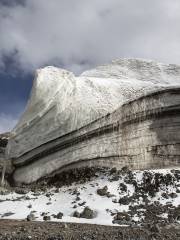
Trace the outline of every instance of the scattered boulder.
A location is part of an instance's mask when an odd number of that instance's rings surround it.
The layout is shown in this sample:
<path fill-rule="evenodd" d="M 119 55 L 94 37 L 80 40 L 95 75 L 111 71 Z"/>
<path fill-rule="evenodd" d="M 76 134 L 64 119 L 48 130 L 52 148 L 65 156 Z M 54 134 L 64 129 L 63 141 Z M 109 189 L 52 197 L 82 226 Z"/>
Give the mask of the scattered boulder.
<path fill-rule="evenodd" d="M 0 217 L 4 218 L 2 217 L 8 217 L 14 215 L 16 213 L 11 212 L 7 212 L 5 213 Z"/>
<path fill-rule="evenodd" d="M 161 196 L 165 199 L 168 199 L 169 198 L 168 193 L 164 192 L 163 192 Z"/>
<path fill-rule="evenodd" d="M 56 216 L 55 218 L 60 219 L 62 219 L 63 215 L 62 211 L 61 213 L 60 211 Z"/>
<path fill-rule="evenodd" d="M 118 212 L 115 216 L 113 220 L 114 225 L 115 224 L 124 225 L 132 225 L 132 223 L 133 223 L 129 214 L 125 212 Z"/>
<path fill-rule="evenodd" d="M 16 188 L 15 191 L 15 193 L 24 195 L 28 193 L 29 192 L 28 189 L 24 188 Z"/>
<path fill-rule="evenodd" d="M 0 195 L 8 195 L 10 192 L 7 188 L 1 187 L 0 188 Z"/>
<path fill-rule="evenodd" d="M 43 215 L 43 220 L 46 221 L 50 221 L 51 219 L 51 217 L 46 215 L 44 217 Z"/>
<path fill-rule="evenodd" d="M 27 221 L 34 221 L 36 218 L 34 214 L 32 213 L 30 213 L 27 217 Z"/>
<path fill-rule="evenodd" d="M 78 195 L 76 198 L 76 201 L 80 201 L 81 199 Z"/>
<path fill-rule="evenodd" d="M 80 213 L 77 211 L 76 211 L 73 213 L 73 217 L 80 218 L 93 219 L 95 216 L 95 212 L 91 209 L 89 207 L 85 207 L 83 211 Z"/>
<path fill-rule="evenodd" d="M 110 173 L 110 175 L 117 173 L 117 168 L 115 167 L 113 168 L 111 168 Z"/>
<path fill-rule="evenodd" d="M 82 183 L 84 183 L 91 180 L 94 177 L 98 176 L 98 172 L 105 172 L 104 168 L 92 167 L 83 167 L 81 168 L 77 168 L 71 169 L 64 171 L 59 174 L 54 175 L 53 177 L 47 178 L 47 185 L 55 186 L 58 188 L 65 185 L 70 185 L 75 182 Z"/>
<path fill-rule="evenodd" d="M 24 198 L 25 200 L 29 200 L 32 199 L 28 196 L 25 196 Z"/>
<path fill-rule="evenodd" d="M 80 218 L 80 213 L 78 211 L 74 211 L 73 216 L 73 217 Z"/>
<path fill-rule="evenodd" d="M 125 166 L 121 168 L 121 173 L 125 174 L 129 172 L 130 171 L 128 167 L 129 166 Z"/>
<path fill-rule="evenodd" d="M 122 205 L 129 205 L 131 201 L 131 199 L 132 198 L 125 196 L 119 199 L 119 203 Z"/>
<path fill-rule="evenodd" d="M 54 192 L 57 193 L 61 192 L 60 191 L 59 187 L 58 189 L 57 187 Z"/>
<path fill-rule="evenodd" d="M 50 198 L 52 194 L 50 193 L 46 193 L 45 196 L 49 198 Z"/>
<path fill-rule="evenodd" d="M 88 207 L 85 207 L 81 214 L 80 215 L 81 218 L 92 219 L 95 217 L 95 214 L 93 210 Z"/>
<path fill-rule="evenodd" d="M 168 195 L 172 198 L 176 198 L 178 195 L 175 193 L 173 192 Z"/>
<path fill-rule="evenodd" d="M 108 192 L 106 196 L 109 198 L 116 196 L 114 195 L 109 192 Z"/>
<path fill-rule="evenodd" d="M 108 192 L 108 188 L 109 187 L 105 186 L 102 188 L 97 189 L 97 194 L 101 196 L 106 196 Z"/>
<path fill-rule="evenodd" d="M 131 219 L 131 218 L 128 213 L 124 212 L 118 212 L 116 216 L 115 215 L 115 220 L 123 220 L 130 221 Z"/>
<path fill-rule="evenodd" d="M 79 206 L 83 206 L 87 203 L 85 201 L 81 203 L 78 203 Z"/>
<path fill-rule="evenodd" d="M 127 192 L 127 187 L 124 183 L 120 183 L 120 187 L 119 185 L 121 192 Z"/>
<path fill-rule="evenodd" d="M 119 175 L 113 175 L 110 179 L 111 182 L 116 181 L 117 181 L 121 178 L 120 177 Z"/>

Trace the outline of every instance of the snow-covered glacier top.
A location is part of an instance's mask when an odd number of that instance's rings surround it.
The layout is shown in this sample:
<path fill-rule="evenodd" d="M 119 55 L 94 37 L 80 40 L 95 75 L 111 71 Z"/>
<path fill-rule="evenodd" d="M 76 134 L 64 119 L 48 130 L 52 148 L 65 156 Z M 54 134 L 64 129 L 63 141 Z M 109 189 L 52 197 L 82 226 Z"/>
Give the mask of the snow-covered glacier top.
<path fill-rule="evenodd" d="M 115 60 L 110 64 L 106 64 L 85 72 L 81 74 L 81 76 L 88 77 L 110 78 L 125 79 L 132 79 L 135 85 L 137 80 L 141 81 L 150 82 L 157 84 L 159 83 L 162 84 L 180 84 L 180 65 L 172 64 L 165 64 L 157 62 L 151 60 L 135 59 L 117 59 L 119 60 Z"/>
<path fill-rule="evenodd" d="M 95 69 L 87 71 L 76 77 L 71 72 L 55 67 L 45 67 L 36 71 L 35 77 L 30 97 L 25 110 L 17 125 L 12 132 L 12 136 L 8 145 L 8 153 L 9 157 L 17 157 L 30 150 L 44 143 L 64 135 L 81 127 L 97 119 L 102 116 L 115 110 L 128 100 L 136 98 L 151 91 L 154 91 L 171 86 L 180 85 L 180 66 L 172 64 L 164 64 L 151 61 L 136 59 L 121 59 L 105 65 L 100 66 Z"/>

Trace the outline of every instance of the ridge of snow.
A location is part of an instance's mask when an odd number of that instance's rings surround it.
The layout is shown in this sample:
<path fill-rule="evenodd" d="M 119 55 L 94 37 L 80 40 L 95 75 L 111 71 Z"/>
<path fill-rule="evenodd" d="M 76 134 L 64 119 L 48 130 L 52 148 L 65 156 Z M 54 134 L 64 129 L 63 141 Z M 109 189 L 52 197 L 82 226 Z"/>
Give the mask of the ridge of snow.
<path fill-rule="evenodd" d="M 179 65 L 171 64 L 165 64 L 150 60 L 136 59 L 132 59 L 129 58 L 125 59 L 118 59 L 113 61 L 109 64 L 105 64 L 94 69 L 86 71 L 81 74 L 81 76 L 87 76 L 92 77 L 107 78 L 111 77 L 116 78 L 124 78 L 126 79 L 131 78 L 131 79 L 144 81 L 163 84 L 180 84 L 180 67 Z"/>

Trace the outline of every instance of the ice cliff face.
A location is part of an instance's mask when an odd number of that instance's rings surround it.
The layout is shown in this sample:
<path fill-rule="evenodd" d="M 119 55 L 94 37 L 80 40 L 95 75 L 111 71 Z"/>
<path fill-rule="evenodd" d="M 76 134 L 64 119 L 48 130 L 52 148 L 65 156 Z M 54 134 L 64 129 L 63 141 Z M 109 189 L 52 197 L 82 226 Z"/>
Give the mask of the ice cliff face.
<path fill-rule="evenodd" d="M 115 118 L 119 119 L 123 118 L 124 111 L 121 107 L 127 102 L 152 92 L 168 88 L 180 87 L 180 66 L 171 64 L 168 65 L 154 62 L 136 59 L 122 59 L 83 73 L 77 77 L 72 73 L 65 70 L 52 67 L 47 67 L 37 70 L 30 97 L 26 109 L 19 122 L 13 131 L 7 147 L 7 156 L 15 160 L 18 167 L 33 161 L 31 169 L 27 166 L 18 170 L 14 173 L 18 181 L 22 181 L 20 176 L 29 171 L 29 182 L 33 181 L 58 169 L 73 162 L 73 158 L 76 161 L 81 161 L 87 158 L 98 158 L 108 149 L 108 143 L 106 143 L 107 149 L 104 149 L 105 144 L 99 143 L 103 146 L 97 146 L 97 153 L 94 152 L 94 141 L 87 150 L 82 157 L 81 145 L 76 154 L 72 147 L 81 138 L 88 134 L 91 128 L 96 132 L 103 126 L 109 125 L 105 122 L 102 124 L 97 121 L 97 126 L 89 127 L 85 128 L 94 121 L 108 114 L 112 117 L 110 122 L 112 124 Z M 66 157 L 63 149 L 62 157 L 64 153 L 64 161 L 60 156 L 58 139 L 60 139 L 61 148 L 68 146 L 67 152 L 71 154 Z M 42 150 L 44 155 L 52 153 L 56 149 L 57 154 L 53 161 L 53 156 L 46 157 L 45 160 L 41 159 Z M 116 138 L 117 147 L 123 142 L 117 142 L 123 137 L 121 132 Z M 118 156 L 116 146 L 109 156 L 113 153 Z M 113 112 L 118 109 L 118 115 L 114 118 Z M 76 139 L 72 143 L 73 133 Z M 49 150 L 46 149 L 46 144 L 49 144 Z M 112 140 L 108 140 L 110 145 L 110 149 Z M 40 159 L 41 164 L 35 159 Z M 40 165 L 45 167 L 40 170 Z M 138 103 L 136 106 L 138 115 Z M 98 149 L 102 153 L 98 154 Z M 153 97 L 150 101 L 154 102 Z M 88 147 L 89 142 L 85 143 Z M 88 151 L 90 155 L 86 156 Z M 152 104 L 160 104 L 158 102 Z M 146 100 L 146 107 L 148 105 Z"/>
<path fill-rule="evenodd" d="M 180 66 L 171 64 L 167 65 L 151 61 L 147 61 L 135 59 L 123 59 L 115 61 L 110 64 L 98 67 L 95 69 L 85 72 L 76 78 L 73 73 L 54 67 L 47 67 L 37 70 L 36 72 L 31 95 L 24 113 L 12 133 L 13 137 L 9 141 L 7 153 L 10 158 L 16 158 L 40 145 L 56 138 L 67 134 L 84 126 L 100 117 L 112 112 L 127 101 L 152 91 L 164 88 L 168 86 L 176 85 L 180 85 Z"/>

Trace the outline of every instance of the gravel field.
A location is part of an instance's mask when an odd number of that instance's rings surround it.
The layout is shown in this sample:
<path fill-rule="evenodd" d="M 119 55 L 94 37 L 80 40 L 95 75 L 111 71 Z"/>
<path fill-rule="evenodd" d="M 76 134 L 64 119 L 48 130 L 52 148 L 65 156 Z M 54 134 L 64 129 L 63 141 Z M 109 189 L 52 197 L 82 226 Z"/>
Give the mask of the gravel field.
<path fill-rule="evenodd" d="M 4 220 L 0 220 L 0 239 L 7 240 L 24 240 L 28 239 L 49 240 L 102 240 L 148 240 L 180 240 L 180 229 L 179 225 L 173 224 L 165 227 L 153 228 L 131 227 L 117 227 L 97 225 L 93 225 L 73 223 L 66 223 L 44 222 L 30 222 L 24 221 Z"/>

